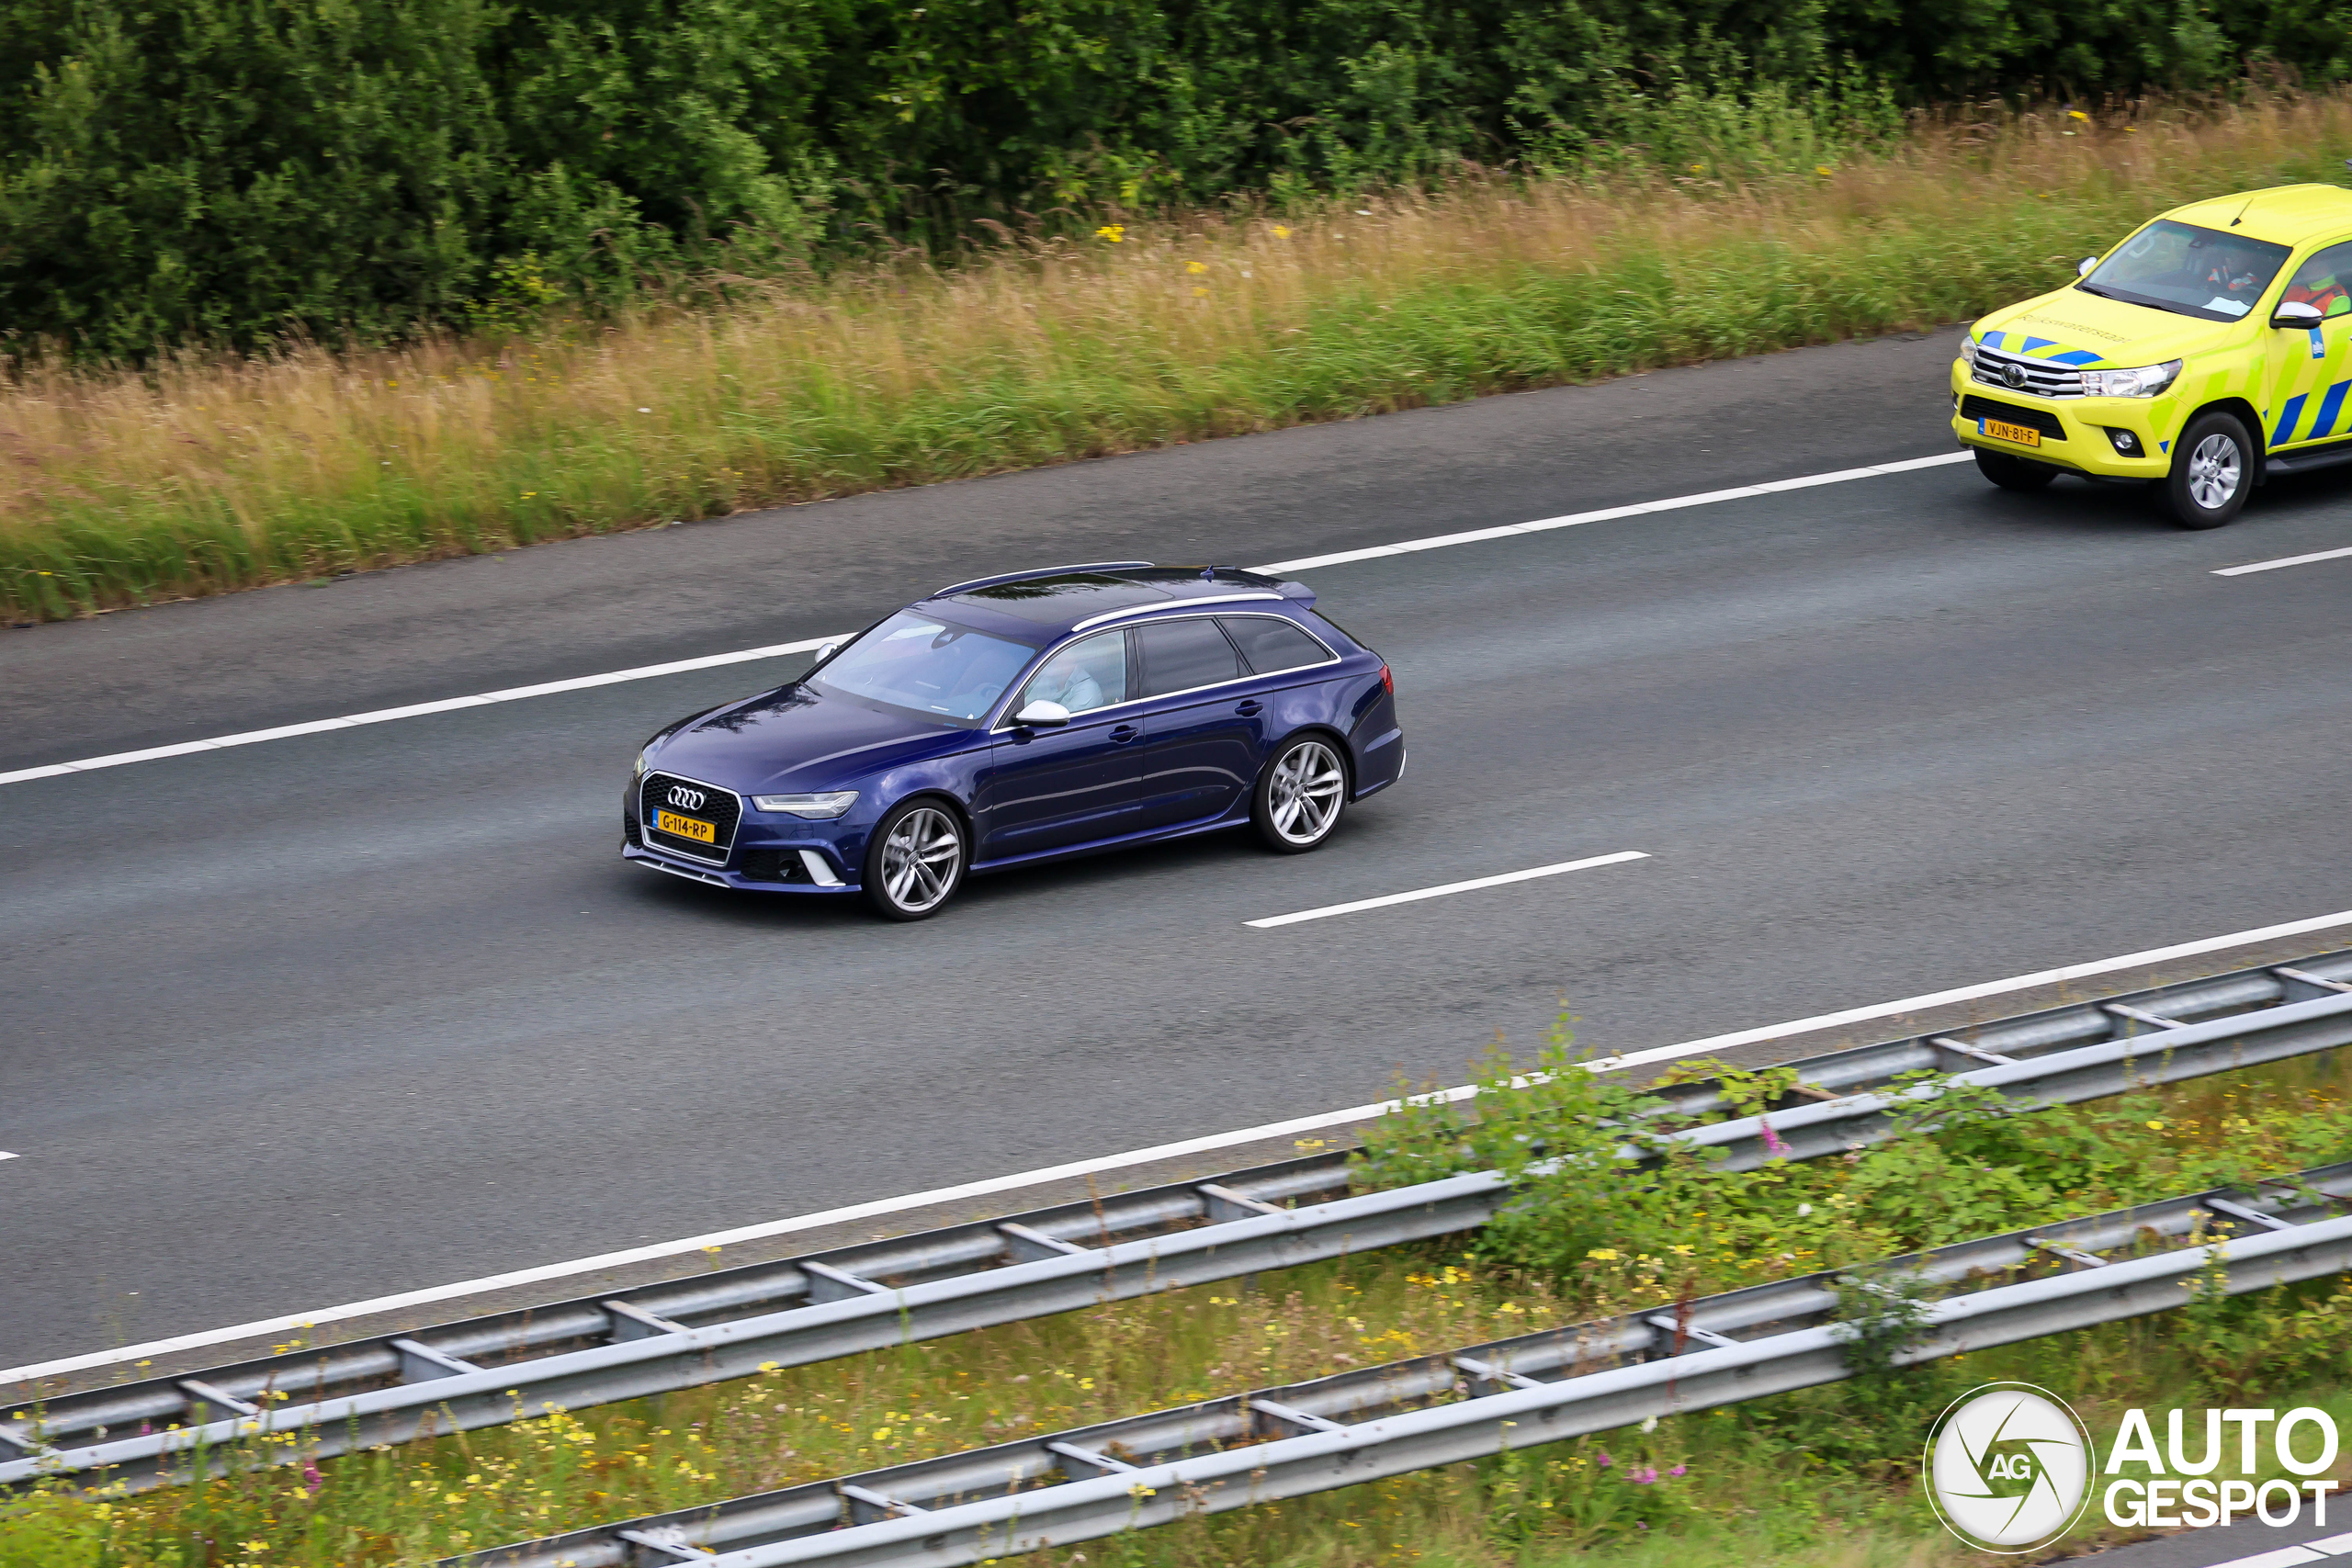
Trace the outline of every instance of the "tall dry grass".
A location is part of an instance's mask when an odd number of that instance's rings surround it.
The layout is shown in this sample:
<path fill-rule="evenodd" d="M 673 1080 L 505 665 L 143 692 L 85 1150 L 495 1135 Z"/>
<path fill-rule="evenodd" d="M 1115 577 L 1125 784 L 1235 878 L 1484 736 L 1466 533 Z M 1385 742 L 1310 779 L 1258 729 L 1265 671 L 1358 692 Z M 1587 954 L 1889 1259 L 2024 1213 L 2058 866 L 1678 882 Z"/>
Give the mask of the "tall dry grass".
<path fill-rule="evenodd" d="M 259 360 L 184 354 L 141 373 L 32 365 L 0 392 L 0 608 L 21 620 L 1110 453 L 1953 321 L 2064 279 L 2071 262 L 2162 207 L 2234 187 L 2332 175 L 2352 128 L 2352 99 L 2339 94 L 2202 107 L 2148 104 L 2084 120 L 2061 114 L 1938 118 L 1870 155 L 1770 178 L 1466 178 L 1450 189 L 1328 207 L 1295 217 L 1196 213 L 1066 241 L 1018 243 L 950 270 L 896 262 L 830 281 L 748 288 L 729 307 L 594 325 L 554 323 L 540 336 L 498 343 L 444 339 L 348 356 L 298 346 Z"/>

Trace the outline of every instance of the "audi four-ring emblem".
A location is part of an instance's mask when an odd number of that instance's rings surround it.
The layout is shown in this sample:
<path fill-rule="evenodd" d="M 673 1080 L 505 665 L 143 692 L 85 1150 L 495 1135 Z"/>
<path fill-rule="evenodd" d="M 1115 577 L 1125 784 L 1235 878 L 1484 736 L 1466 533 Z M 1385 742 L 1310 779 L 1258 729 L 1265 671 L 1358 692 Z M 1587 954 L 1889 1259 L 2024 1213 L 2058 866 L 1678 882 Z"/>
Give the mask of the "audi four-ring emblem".
<path fill-rule="evenodd" d="M 700 809 L 707 797 L 704 792 L 679 785 L 669 789 L 667 799 L 671 805 L 690 810 Z"/>

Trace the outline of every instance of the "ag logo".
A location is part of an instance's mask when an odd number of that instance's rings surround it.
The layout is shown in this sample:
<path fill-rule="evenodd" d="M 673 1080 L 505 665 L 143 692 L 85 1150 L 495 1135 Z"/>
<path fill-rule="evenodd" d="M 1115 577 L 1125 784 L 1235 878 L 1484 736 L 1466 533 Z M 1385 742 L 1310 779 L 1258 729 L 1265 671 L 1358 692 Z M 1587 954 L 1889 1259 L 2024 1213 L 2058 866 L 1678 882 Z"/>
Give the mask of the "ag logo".
<path fill-rule="evenodd" d="M 2087 1430 L 2068 1405 L 2042 1389 L 2021 1383 L 1996 1383 L 1970 1392 L 1945 1410 L 1931 1431 L 1923 1459 L 1925 1486 L 1940 1521 L 1959 1538 L 1982 1551 L 2021 1554 L 2049 1544 L 2070 1529 L 2087 1504 L 2095 1457 Z"/>

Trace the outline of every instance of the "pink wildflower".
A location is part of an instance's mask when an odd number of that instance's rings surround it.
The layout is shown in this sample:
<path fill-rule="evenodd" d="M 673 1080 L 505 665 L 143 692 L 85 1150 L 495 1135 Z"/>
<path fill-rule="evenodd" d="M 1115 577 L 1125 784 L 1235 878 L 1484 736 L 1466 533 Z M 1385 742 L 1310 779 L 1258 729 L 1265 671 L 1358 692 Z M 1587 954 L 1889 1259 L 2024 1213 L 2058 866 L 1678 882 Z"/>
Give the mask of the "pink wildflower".
<path fill-rule="evenodd" d="M 1613 1463 L 1611 1456 L 1603 1449 L 1598 1452 L 1597 1462 L 1600 1468 L 1611 1468 Z"/>
<path fill-rule="evenodd" d="M 1787 1157 L 1791 1146 L 1776 1134 L 1768 1122 L 1759 1122 L 1762 1139 L 1768 1157 Z"/>
<path fill-rule="evenodd" d="M 1667 1472 L 1670 1478 L 1679 1478 L 1687 1474 L 1687 1465 L 1679 1463 Z"/>

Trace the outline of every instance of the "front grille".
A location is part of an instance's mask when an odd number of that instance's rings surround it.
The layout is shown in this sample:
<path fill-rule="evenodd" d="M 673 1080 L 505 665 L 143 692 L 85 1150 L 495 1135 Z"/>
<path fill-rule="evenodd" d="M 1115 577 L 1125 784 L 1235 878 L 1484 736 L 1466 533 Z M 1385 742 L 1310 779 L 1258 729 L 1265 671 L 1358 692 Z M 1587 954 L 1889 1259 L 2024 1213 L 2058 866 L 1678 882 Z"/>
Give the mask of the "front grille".
<path fill-rule="evenodd" d="M 2080 373 L 2074 368 L 2020 355 L 1978 346 L 1972 377 L 1978 383 L 2052 398 L 2072 398 L 2083 396 Z M 2003 374 L 2011 366 L 2018 367 L 2024 378 L 2023 385 L 2011 386 Z"/>
<path fill-rule="evenodd" d="M 1994 400 L 1972 394 L 1963 398 L 1960 411 L 1962 418 L 1972 421 L 1989 419 L 2038 430 L 2046 440 L 2062 441 L 2066 439 L 2064 425 L 2055 413 Z"/>
<path fill-rule="evenodd" d="M 741 814 L 741 802 L 732 792 L 660 772 L 648 773 L 639 788 L 640 826 L 648 847 L 716 864 L 724 864 L 731 848 Z M 665 808 L 714 824 L 717 841 L 708 844 L 657 828 L 659 811 Z"/>
<path fill-rule="evenodd" d="M 810 880 L 796 849 L 752 848 L 744 851 L 740 872 L 748 881 L 782 884 L 805 883 Z"/>

